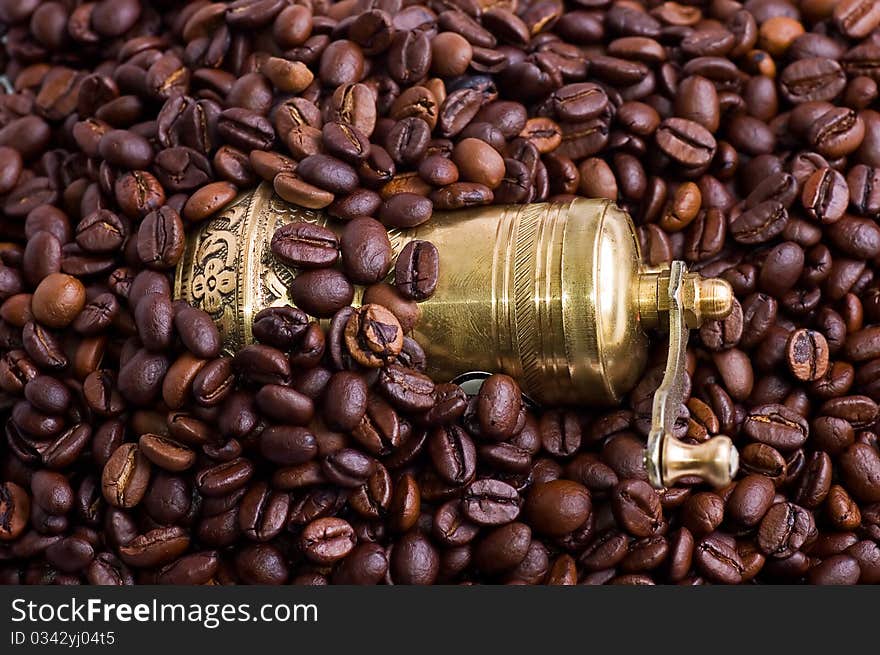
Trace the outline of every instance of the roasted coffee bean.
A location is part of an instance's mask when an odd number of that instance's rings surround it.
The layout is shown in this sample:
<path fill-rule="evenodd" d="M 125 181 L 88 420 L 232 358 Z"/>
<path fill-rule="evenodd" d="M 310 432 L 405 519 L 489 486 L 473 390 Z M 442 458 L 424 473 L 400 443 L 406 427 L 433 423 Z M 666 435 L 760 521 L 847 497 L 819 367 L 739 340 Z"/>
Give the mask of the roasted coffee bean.
<path fill-rule="evenodd" d="M 156 528 L 144 534 L 137 535 L 134 539 L 119 547 L 119 553 L 122 560 L 130 566 L 141 568 L 147 568 L 169 563 L 185 552 L 190 542 L 189 536 L 182 528 L 174 526 Z"/>
<path fill-rule="evenodd" d="M 139 439 L 138 445 L 143 456 L 157 466 L 168 471 L 177 472 L 183 471 L 189 468 L 195 463 L 196 455 L 194 451 L 185 445 L 168 438 L 153 434 L 142 434 Z"/>
<path fill-rule="evenodd" d="M 841 454 L 839 462 L 841 474 L 847 487 L 856 498 L 864 502 L 875 503 L 880 499 L 880 456 L 875 448 L 863 443 L 855 443 L 850 446 Z"/>
<path fill-rule="evenodd" d="M 381 281 L 389 271 L 393 255 L 391 244 L 384 226 L 374 219 L 367 217 L 359 217 L 348 222 L 343 230 L 340 242 L 343 266 L 349 278 L 358 284 L 369 284 Z"/>
<path fill-rule="evenodd" d="M 286 264 L 304 268 L 319 268 L 333 265 L 338 259 L 339 242 L 335 234 L 328 229 L 308 222 L 293 222 L 278 228 L 272 236 L 271 247 L 273 254 Z"/>
<path fill-rule="evenodd" d="M 850 201 L 849 189 L 846 181 L 841 173 L 830 168 L 824 168 L 818 170 L 809 177 L 804 185 L 801 198 L 808 215 L 813 219 L 824 224 L 829 224 L 838 221 L 844 214 Z"/>
<path fill-rule="evenodd" d="M 533 486 L 526 498 L 523 511 L 537 530 L 550 536 L 561 536 L 571 532 L 584 524 L 590 515 L 592 507 L 590 493 L 585 487 L 576 482 L 565 480 L 555 480 Z"/>
<path fill-rule="evenodd" d="M 150 2 L 0 3 L 7 36 L 1 65 L 11 82 L 0 117 L 0 192 L 7 221 L 0 223 L 0 411 L 7 419 L 0 538 L 8 542 L 4 581 L 69 583 L 569 583 L 604 583 L 877 583 L 877 440 L 880 296 L 877 292 L 880 115 L 871 109 L 878 95 L 877 11 L 866 0 L 680 4 L 582 0 L 575 9 L 544 1 L 490 6 L 461 0 L 406 6 L 395 0 L 318 7 L 265 0 L 192 4 L 161 19 Z M 662 369 L 655 366 L 618 406 L 605 413 L 545 406 L 538 416 L 511 377 L 492 375 L 476 396 L 425 376 L 432 358 L 417 341 L 432 310 L 417 303 L 447 294 L 439 244 L 401 240 L 396 231 L 431 224 L 434 211 L 569 200 L 576 194 L 618 202 L 634 219 L 647 264 L 683 259 L 703 276 L 727 279 L 737 297 L 730 317 L 705 323 L 688 362 L 687 386 L 674 433 L 695 443 L 723 433 L 737 439 L 743 476 L 721 491 L 695 487 L 696 477 L 658 493 L 647 484 L 643 437 Z M 344 221 L 329 231 L 305 214 L 280 222 L 269 249 L 294 275 L 265 283 L 290 294 L 252 313 L 253 345 L 223 343 L 223 300 L 233 278 L 205 269 L 206 311 L 172 300 L 171 273 L 184 256 L 185 225 L 237 217 L 236 196 L 261 180 L 272 184 L 276 199 Z M 129 490 L 113 503 L 100 496 L 99 473 Z M 220 240 L 209 251 L 221 259 L 229 245 Z"/>
<path fill-rule="evenodd" d="M 696 546 L 694 556 L 694 562 L 701 573 L 713 581 L 725 584 L 737 584 L 742 581 L 743 572 L 745 567 L 731 540 L 729 541 L 721 533 L 713 533 L 702 539 Z"/>
<path fill-rule="evenodd" d="M 403 345 L 403 332 L 398 319 L 389 311 L 380 305 L 366 304 L 354 311 L 348 319 L 345 326 L 345 341 L 347 349 L 356 362 L 364 366 L 377 368 L 392 360 L 401 352 Z"/>
<path fill-rule="evenodd" d="M 842 92 L 846 84 L 846 75 L 838 62 L 828 58 L 814 57 L 799 59 L 787 66 L 782 72 L 780 79 L 780 89 L 785 99 L 794 104 L 806 102 L 825 101 L 831 101 Z"/>
<path fill-rule="evenodd" d="M 784 558 L 789 557 L 809 540 L 815 536 L 815 526 L 813 518 L 809 511 L 793 503 L 783 502 L 774 505 L 768 510 L 760 524 L 758 532 L 758 544 L 762 552 L 771 557 L 778 558 Z"/>
<path fill-rule="evenodd" d="M 381 369 L 378 381 L 379 388 L 393 406 L 405 411 L 426 411 L 433 406 L 434 383 L 426 376 L 415 370 L 404 367 L 397 364 L 390 364 Z"/>
<path fill-rule="evenodd" d="M 137 444 L 127 443 L 118 447 L 104 466 L 102 477 L 102 486 L 104 498 L 113 506 L 127 509 L 136 506 L 143 498 L 146 492 L 150 474 L 150 463 L 140 450 Z"/>
<path fill-rule="evenodd" d="M 341 308 L 350 304 L 354 296 L 354 289 L 346 277 L 339 271 L 325 268 L 303 272 L 295 278 L 290 287 L 290 295 L 296 305 L 309 314 L 318 317 L 330 317 Z"/>
<path fill-rule="evenodd" d="M 171 269 L 179 262 L 182 256 L 184 247 L 184 226 L 179 214 L 175 209 L 167 205 L 147 214 L 141 223 L 137 235 L 137 251 L 140 261 L 148 267 L 159 270 Z"/>
<path fill-rule="evenodd" d="M 768 200 L 757 205 L 739 215 L 730 225 L 730 230 L 733 237 L 737 242 L 748 245 L 763 243 L 779 235 L 784 230 L 789 219 L 788 213 L 783 204 L 773 200 Z"/>
<path fill-rule="evenodd" d="M 501 481 L 493 479 L 484 479 L 473 482 L 466 487 L 462 501 L 462 511 L 472 521 L 480 525 L 499 525 L 511 522 L 516 519 L 520 511 L 520 504 L 519 497 L 515 489 L 509 485 Z"/>
<path fill-rule="evenodd" d="M 619 484 L 613 491 L 612 500 L 612 507 L 615 517 L 626 530 L 635 537 L 647 537 L 658 533 L 664 529 L 659 496 L 647 483 L 640 480 L 628 480 Z"/>
<path fill-rule="evenodd" d="M 352 449 L 344 448 L 323 458 L 321 465 L 321 469 L 326 477 L 332 482 L 343 487 L 359 487 L 368 479 L 375 467 L 374 461 L 359 451 Z"/>
<path fill-rule="evenodd" d="M 781 405 L 770 404 L 754 408 L 746 417 L 743 423 L 743 429 L 746 435 L 754 440 L 784 451 L 794 450 L 802 446 L 808 437 L 809 429 L 807 422 L 798 414 Z"/>
<path fill-rule="evenodd" d="M 198 489 L 204 496 L 222 496 L 245 486 L 253 475 L 254 471 L 253 465 L 249 460 L 242 458 L 236 458 L 201 470 L 196 474 L 195 482 Z"/>
<path fill-rule="evenodd" d="M 798 329 L 791 334 L 788 341 L 787 352 L 789 366 L 794 376 L 803 381 L 812 381 L 823 377 L 828 369 L 828 346 L 824 336 L 820 332 L 804 329 Z"/>
<path fill-rule="evenodd" d="M 686 167 L 695 167 L 704 166 L 710 162 L 715 153 L 716 142 L 709 131 L 699 124 L 685 119 L 671 118 L 661 123 L 656 133 L 657 145 L 667 156 Z"/>
<path fill-rule="evenodd" d="M 775 490 L 772 480 L 764 475 L 751 474 L 746 476 L 738 482 L 726 502 L 726 513 L 736 524 L 747 528 L 757 525 L 770 507 L 773 501 Z"/>
<path fill-rule="evenodd" d="M 217 212 L 231 202 L 237 196 L 237 188 L 229 182 L 220 181 L 203 186 L 187 200 L 182 210 L 183 217 L 189 222 L 200 222 Z"/>

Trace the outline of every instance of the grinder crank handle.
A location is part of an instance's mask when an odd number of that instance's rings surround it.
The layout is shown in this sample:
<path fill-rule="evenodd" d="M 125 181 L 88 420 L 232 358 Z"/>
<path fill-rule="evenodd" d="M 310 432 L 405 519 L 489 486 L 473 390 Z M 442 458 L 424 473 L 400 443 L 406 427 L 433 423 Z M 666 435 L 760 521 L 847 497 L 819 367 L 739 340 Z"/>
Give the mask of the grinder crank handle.
<path fill-rule="evenodd" d="M 666 367 L 662 381 L 654 395 L 651 426 L 645 453 L 645 462 L 650 484 L 657 488 L 664 488 L 687 476 L 697 476 L 716 487 L 721 487 L 729 483 L 737 472 L 739 463 L 738 453 L 729 437 L 717 436 L 704 443 L 695 445 L 684 443 L 673 436 L 673 428 L 684 400 L 686 355 L 689 327 L 696 327 L 703 320 L 702 315 L 690 316 L 691 321 L 686 320 L 685 309 L 700 307 L 699 299 L 692 294 L 699 294 L 700 285 L 694 283 L 694 276 L 688 276 L 685 264 L 680 261 L 673 261 L 670 268 L 668 289 L 669 343 Z"/>

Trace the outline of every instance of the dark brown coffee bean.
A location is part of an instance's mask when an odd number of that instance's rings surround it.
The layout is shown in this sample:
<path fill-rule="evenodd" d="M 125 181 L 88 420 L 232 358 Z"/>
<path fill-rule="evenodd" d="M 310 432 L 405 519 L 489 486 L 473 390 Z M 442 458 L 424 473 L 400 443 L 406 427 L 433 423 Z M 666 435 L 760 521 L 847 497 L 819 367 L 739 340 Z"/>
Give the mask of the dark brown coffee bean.
<path fill-rule="evenodd" d="M 640 480 L 629 480 L 620 483 L 615 489 L 612 498 L 612 508 L 616 519 L 628 532 L 637 537 L 647 537 L 658 533 L 664 529 L 665 525 L 662 518 L 662 512 L 659 496 L 647 483 Z"/>
<path fill-rule="evenodd" d="M 762 551 L 769 556 L 776 558 L 785 558 L 790 556 L 815 535 L 815 525 L 812 515 L 806 510 L 799 506 L 792 503 L 782 502 L 772 506 L 765 515 L 761 522 L 758 533 L 758 544 Z"/>
<path fill-rule="evenodd" d="M 361 217 L 348 222 L 342 232 L 341 240 L 342 262 L 348 277 L 353 281 L 360 284 L 371 284 L 382 280 L 389 271 L 393 255 L 391 244 L 384 226 L 373 218 Z"/>
<path fill-rule="evenodd" d="M 516 519 L 520 511 L 520 502 L 519 497 L 515 489 L 506 483 L 492 479 L 484 479 L 471 483 L 465 490 L 462 502 L 463 513 L 472 521 L 480 525 L 500 525 L 508 523 Z"/>
<path fill-rule="evenodd" d="M 348 319 L 345 326 L 345 344 L 353 359 L 363 366 L 379 368 L 396 357 L 400 353 L 403 346 L 403 332 L 398 319 L 389 311 L 380 305 L 366 304 L 354 311 Z"/>
<path fill-rule="evenodd" d="M 477 398 L 477 417 L 479 422 L 481 434 L 492 439 L 503 440 L 513 435 L 518 421 L 521 407 L 521 396 L 518 384 L 513 379 L 506 375 L 496 374 L 486 379 L 480 388 Z"/>
<path fill-rule="evenodd" d="M 141 223 L 137 235 L 137 251 L 139 259 L 144 265 L 157 270 L 164 270 L 173 268 L 179 262 L 184 250 L 184 226 L 178 212 L 171 207 L 166 205 L 148 214 Z"/>
<path fill-rule="evenodd" d="M 866 444 L 854 443 L 840 457 L 839 464 L 842 477 L 847 489 L 851 492 L 854 497 L 864 502 L 874 503 L 880 501 L 880 456 L 875 449 Z"/>
<path fill-rule="evenodd" d="M 198 489 L 204 496 L 222 496 L 245 486 L 254 474 L 254 466 L 249 460 L 239 457 L 201 470 L 196 475 L 195 482 Z"/>
<path fill-rule="evenodd" d="M 139 439 L 140 452 L 151 462 L 161 468 L 169 471 L 178 472 L 186 470 L 195 463 L 196 455 L 194 451 L 183 444 L 156 434 L 142 434 Z"/>
<path fill-rule="evenodd" d="M 380 210 L 379 219 L 388 227 L 409 228 L 418 226 L 431 218 L 433 211 L 432 202 L 428 199 L 412 193 L 397 193 L 384 202 Z"/>
<path fill-rule="evenodd" d="M 708 492 L 700 492 L 691 496 L 685 501 L 682 511 L 682 518 L 684 526 L 696 537 L 708 534 L 716 530 L 721 523 L 724 512 L 724 502 L 721 497 L 714 493 Z"/>
<path fill-rule="evenodd" d="M 473 441 L 462 428 L 454 425 L 436 427 L 428 441 L 428 450 L 435 469 L 440 476 L 449 483 L 456 485 L 462 485 L 472 479 L 476 471 L 476 451 Z"/>
<path fill-rule="evenodd" d="M 333 265 L 338 258 L 339 243 L 335 234 L 328 229 L 308 222 L 293 222 L 282 226 L 276 230 L 272 237 L 271 248 L 274 255 L 287 265 L 306 268 L 319 268 Z"/>
<path fill-rule="evenodd" d="M 789 338 L 787 349 L 789 366 L 795 377 L 804 381 L 812 381 L 821 378 L 828 369 L 828 345 L 821 333 L 811 330 L 802 329 L 794 331 Z"/>
<path fill-rule="evenodd" d="M 157 566 L 171 562 L 184 553 L 190 544 L 190 537 L 182 528 L 174 526 L 159 527 L 137 536 L 127 543 L 119 547 L 120 558 L 128 565 L 139 568 L 147 568 Z"/>
<path fill-rule="evenodd" d="M 801 198 L 803 204 L 811 218 L 823 224 L 830 224 L 839 220 L 843 215 L 850 201 L 849 189 L 845 179 L 841 173 L 830 168 L 824 168 L 818 170 L 808 178 L 804 185 Z"/>
<path fill-rule="evenodd" d="M 354 290 L 351 284 L 341 272 L 331 269 L 320 269 L 307 271 L 298 275 L 291 284 L 290 295 L 297 307 L 316 317 L 330 317 L 341 308 L 351 304 L 354 296 Z"/>
<path fill-rule="evenodd" d="M 714 155 L 716 147 L 715 138 L 701 125 L 685 119 L 671 118 L 663 122 L 658 129 L 656 135 L 657 144 L 665 154 L 674 160 L 687 167 L 694 167 L 703 166 L 709 163 Z"/>
<path fill-rule="evenodd" d="M 382 368 L 378 380 L 378 386 L 390 403 L 399 409 L 406 411 L 426 411 L 434 405 L 434 384 L 431 379 L 417 371 L 395 364 L 391 364 Z"/>
<path fill-rule="evenodd" d="M 737 524 L 747 528 L 757 525 L 770 507 L 774 498 L 775 490 L 772 480 L 764 475 L 751 474 L 739 481 L 726 502 L 726 514 Z"/>
<path fill-rule="evenodd" d="M 582 485 L 576 482 L 565 480 L 555 480 L 533 486 L 526 498 L 523 510 L 536 530 L 551 536 L 561 536 L 574 530 L 583 525 L 591 513 L 592 505 L 589 491 Z"/>
<path fill-rule="evenodd" d="M 327 479 L 336 484 L 343 487 L 353 488 L 358 487 L 365 483 L 375 469 L 375 462 L 358 450 L 345 448 L 324 457 L 321 463 L 321 469 Z"/>
<path fill-rule="evenodd" d="M 737 551 L 732 544 L 732 540 L 728 541 L 725 536 L 718 533 L 714 533 L 707 536 L 698 543 L 695 549 L 694 561 L 699 571 L 713 581 L 725 584 L 737 584 L 741 582 L 744 569 L 744 565 Z"/>
<path fill-rule="evenodd" d="M 832 100 L 842 92 L 846 84 L 846 75 L 838 62 L 828 58 L 813 57 L 800 59 L 787 66 L 782 72 L 780 79 L 780 86 L 783 96 L 791 103 L 795 104 L 804 102 L 827 101 Z"/>
<path fill-rule="evenodd" d="M 744 212 L 731 222 L 730 229 L 733 238 L 740 243 L 749 245 L 765 242 L 782 233 L 789 219 L 787 211 L 782 203 L 772 200 L 767 200 Z"/>
<path fill-rule="evenodd" d="M 131 442 L 120 446 L 105 464 L 102 475 L 102 486 L 104 498 L 113 506 L 123 508 L 130 508 L 136 506 L 143 498 L 146 492 L 150 474 L 150 463 L 136 445 Z"/>
<path fill-rule="evenodd" d="M 395 285 L 402 295 L 413 300 L 422 301 L 430 297 L 434 292 L 439 279 L 439 254 L 435 246 L 428 241 L 413 240 L 404 247 L 398 256 L 395 266 Z"/>
<path fill-rule="evenodd" d="M 794 450 L 802 446 L 806 440 L 809 433 L 809 428 L 804 418 L 784 406 L 770 404 L 754 408 L 746 417 L 743 423 L 743 430 L 751 439 L 784 451 Z"/>

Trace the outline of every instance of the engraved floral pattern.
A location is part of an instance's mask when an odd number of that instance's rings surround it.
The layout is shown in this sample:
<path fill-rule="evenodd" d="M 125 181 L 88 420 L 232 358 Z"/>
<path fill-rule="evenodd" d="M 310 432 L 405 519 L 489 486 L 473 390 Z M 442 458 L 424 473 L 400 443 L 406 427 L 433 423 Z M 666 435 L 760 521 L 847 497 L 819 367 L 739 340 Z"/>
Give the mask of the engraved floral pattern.
<path fill-rule="evenodd" d="M 201 303 L 203 309 L 207 312 L 213 314 L 220 310 L 223 304 L 223 297 L 233 293 L 236 287 L 235 271 L 225 267 L 224 261 L 219 258 L 207 260 L 203 273 L 196 274 L 192 283 L 192 293 L 194 298 Z"/>

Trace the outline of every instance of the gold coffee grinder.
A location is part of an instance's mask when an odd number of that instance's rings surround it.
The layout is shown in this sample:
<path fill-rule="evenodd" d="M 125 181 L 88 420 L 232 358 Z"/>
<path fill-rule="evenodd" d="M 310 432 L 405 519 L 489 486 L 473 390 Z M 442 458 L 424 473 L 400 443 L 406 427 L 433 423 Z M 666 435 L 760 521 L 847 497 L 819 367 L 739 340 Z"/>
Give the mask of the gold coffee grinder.
<path fill-rule="evenodd" d="M 545 405 L 611 405 L 633 388 L 644 371 L 648 352 L 647 329 L 668 327 L 669 345 L 665 374 L 653 400 L 652 424 L 646 448 L 646 464 L 651 484 L 663 488 L 686 476 L 698 476 L 717 487 L 729 483 L 738 468 L 738 454 L 730 439 L 721 435 L 698 445 L 685 444 L 671 435 L 683 398 L 688 331 L 708 319 L 724 318 L 731 310 L 733 296 L 729 283 L 688 272 L 684 262 L 674 261 L 668 269 L 646 268 L 642 263 L 635 228 L 629 216 L 609 200 L 576 199 L 568 202 L 484 207 L 435 214 L 430 222 L 410 230 L 391 230 L 389 237 L 396 255 L 410 239 L 430 240 L 439 250 L 441 276 L 433 297 L 420 304 L 421 316 L 413 334 L 428 356 L 428 374 L 437 381 L 448 381 L 472 369 L 511 374 L 530 398 Z M 266 183 L 242 195 L 189 236 L 184 256 L 175 273 L 175 294 L 212 314 L 231 352 L 252 341 L 252 318 L 265 307 L 291 304 L 287 289 L 297 272 L 277 261 L 270 251 L 270 240 L 277 226 L 303 220 L 339 230 L 342 224 L 325 213 L 294 206 L 279 198 Z"/>

